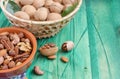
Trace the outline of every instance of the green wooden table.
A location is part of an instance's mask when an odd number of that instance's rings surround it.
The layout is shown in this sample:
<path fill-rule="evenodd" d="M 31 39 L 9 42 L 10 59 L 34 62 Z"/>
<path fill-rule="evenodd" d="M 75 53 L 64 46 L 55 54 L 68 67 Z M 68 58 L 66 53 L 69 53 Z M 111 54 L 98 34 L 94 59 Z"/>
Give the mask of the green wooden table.
<path fill-rule="evenodd" d="M 40 55 L 39 51 L 37 51 L 34 60 L 32 64 L 27 71 L 27 75 L 28 79 L 120 79 L 120 52 L 120 0 L 83 0 L 83 2 L 81 8 L 74 18 L 70 21 L 68 25 L 63 29 L 55 36 L 51 38 L 43 39 L 39 39 L 37 40 L 38 44 L 38 48 L 46 43 L 52 42 L 56 44 L 59 48 L 59 52 L 57 54 L 57 58 L 54 60 L 49 60 L 46 58 Z M 67 53 L 65 53 L 60 50 L 61 48 L 62 43 L 68 40 L 72 40 L 75 44 L 75 48 L 71 51 Z M 11 25 L 6 18 L 1 10 L 0 11 L 0 27 L 10 26 Z M 44 75 L 40 76 L 34 74 L 33 72 L 33 68 L 36 64 L 37 65 L 44 71 Z M 64 63 L 60 61 L 60 56 L 65 56 L 69 58 L 69 62 L 68 63 Z"/>

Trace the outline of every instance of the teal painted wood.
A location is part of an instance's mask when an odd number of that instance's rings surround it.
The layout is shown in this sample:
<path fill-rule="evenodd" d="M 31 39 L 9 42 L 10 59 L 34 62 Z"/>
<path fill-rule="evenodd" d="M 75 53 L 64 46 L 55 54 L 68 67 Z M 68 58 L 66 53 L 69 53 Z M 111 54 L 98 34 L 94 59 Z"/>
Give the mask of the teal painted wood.
<path fill-rule="evenodd" d="M 57 54 L 57 58 L 54 60 L 49 60 L 46 58 L 40 55 L 39 51 L 37 51 L 34 59 L 32 64 L 28 70 L 27 71 L 27 77 L 30 79 L 119 79 L 120 77 L 120 70 L 119 72 L 120 66 L 120 59 L 119 61 L 120 55 L 120 6 L 120 0 L 83 0 L 82 6 L 78 13 L 75 15 L 74 19 L 71 20 L 68 25 L 64 28 L 55 36 L 51 38 L 45 39 L 39 39 L 37 40 L 38 44 L 38 48 L 46 43 L 52 42 L 56 44 L 59 48 L 59 50 Z M 71 51 L 67 53 L 61 51 L 61 46 L 63 42 L 68 40 L 72 40 L 75 44 L 75 48 Z M 10 26 L 10 24 L 3 14 L 0 9 L 0 27 Z M 44 71 L 44 75 L 40 76 L 34 74 L 33 69 L 35 65 L 38 65 Z M 65 63 L 61 62 L 60 58 L 61 56 L 65 56 L 69 58 L 69 62 Z"/>

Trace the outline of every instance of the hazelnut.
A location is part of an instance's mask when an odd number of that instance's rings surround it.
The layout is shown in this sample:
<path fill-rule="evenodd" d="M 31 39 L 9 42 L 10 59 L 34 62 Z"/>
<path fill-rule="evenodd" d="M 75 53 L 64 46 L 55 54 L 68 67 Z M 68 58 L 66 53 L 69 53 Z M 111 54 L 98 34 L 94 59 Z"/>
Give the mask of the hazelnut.
<path fill-rule="evenodd" d="M 9 61 L 8 67 L 11 68 L 15 67 L 15 63 L 16 62 L 12 61 L 10 63 Z"/>
<path fill-rule="evenodd" d="M 4 61 L 4 60 L 3 56 L 0 56 L 0 66 Z"/>
<path fill-rule="evenodd" d="M 35 20 L 40 21 L 45 21 L 47 18 L 49 10 L 47 8 L 43 7 L 39 8 L 34 14 L 34 16 Z"/>
<path fill-rule="evenodd" d="M 20 11 L 16 12 L 15 11 L 14 16 L 15 16 L 22 19 L 29 20 L 31 18 L 29 16 L 26 12 Z"/>
<path fill-rule="evenodd" d="M 35 66 L 34 68 L 34 72 L 38 75 L 43 75 L 45 73 L 43 71 L 39 69 L 39 66 Z"/>
<path fill-rule="evenodd" d="M 21 62 L 17 62 L 16 66 L 21 65 L 23 63 Z"/>
<path fill-rule="evenodd" d="M 23 5 L 28 5 L 32 4 L 34 0 L 20 0 L 20 3 Z"/>
<path fill-rule="evenodd" d="M 51 4 L 52 6 L 53 0 L 46 0 L 45 3 L 45 7 L 49 7 Z"/>
<path fill-rule="evenodd" d="M 3 63 L 5 64 L 3 65 L 7 64 L 5 65 L 9 64 L 10 60 L 9 59 L 5 59 Z"/>
<path fill-rule="evenodd" d="M 69 59 L 63 56 L 62 55 L 61 60 L 66 63 L 70 60 Z"/>
<path fill-rule="evenodd" d="M 31 18 L 32 18 L 35 12 L 36 12 L 36 8 L 34 6 L 30 5 L 26 5 L 22 7 L 22 11 L 26 12 Z"/>
<path fill-rule="evenodd" d="M 8 69 L 8 66 L 6 64 L 2 66 L 1 69 L 3 70 Z"/>
<path fill-rule="evenodd" d="M 62 18 L 62 16 L 58 13 L 49 13 L 47 19 L 49 21 L 57 20 Z"/>
<path fill-rule="evenodd" d="M 34 7 L 38 9 L 39 8 L 43 6 L 44 6 L 45 2 L 45 0 L 34 0 L 33 5 Z"/>
<path fill-rule="evenodd" d="M 8 52 L 10 56 L 15 56 L 16 54 L 15 50 L 12 49 Z"/>
<path fill-rule="evenodd" d="M 75 44 L 71 41 L 67 41 L 61 45 L 63 46 L 61 47 L 63 51 L 69 51 L 73 49 L 74 45 Z"/>
<path fill-rule="evenodd" d="M 51 43 L 47 43 L 49 44 L 45 44 L 44 46 L 40 47 L 40 49 L 39 49 L 41 54 L 45 56 L 51 56 L 56 54 L 58 50 L 58 48 L 55 44 Z"/>
<path fill-rule="evenodd" d="M 61 13 L 64 7 L 63 5 L 58 2 L 53 2 L 52 5 L 51 4 L 49 8 L 51 12 L 60 13 Z"/>

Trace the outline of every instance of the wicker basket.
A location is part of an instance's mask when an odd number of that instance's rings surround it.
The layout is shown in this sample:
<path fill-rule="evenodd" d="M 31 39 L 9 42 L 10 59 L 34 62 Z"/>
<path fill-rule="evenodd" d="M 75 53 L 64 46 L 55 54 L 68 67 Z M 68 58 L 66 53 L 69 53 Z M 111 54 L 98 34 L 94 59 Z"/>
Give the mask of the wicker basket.
<path fill-rule="evenodd" d="M 5 8 L 6 4 L 7 4 L 8 0 L 1 0 L 1 7 L 4 13 L 11 23 L 16 26 L 26 29 L 33 33 L 37 38 L 44 38 L 53 36 L 61 30 L 71 19 L 79 9 L 82 3 L 82 0 L 78 0 L 79 2 L 77 6 L 74 11 L 70 13 L 70 14 L 66 16 L 61 19 L 53 21 L 47 21 L 41 22 L 43 21 L 38 21 L 24 20 L 16 17 L 9 13 Z"/>

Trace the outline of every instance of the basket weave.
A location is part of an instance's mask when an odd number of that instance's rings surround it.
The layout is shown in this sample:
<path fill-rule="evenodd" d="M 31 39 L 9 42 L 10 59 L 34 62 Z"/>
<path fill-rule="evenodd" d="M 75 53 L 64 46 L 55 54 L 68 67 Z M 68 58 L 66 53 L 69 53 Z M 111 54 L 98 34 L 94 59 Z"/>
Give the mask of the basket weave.
<path fill-rule="evenodd" d="M 61 30 L 72 18 L 79 9 L 81 5 L 82 1 L 83 0 L 78 0 L 79 3 L 78 4 L 74 11 L 72 12 L 68 15 L 59 20 L 51 21 L 43 21 L 45 22 L 38 21 L 24 20 L 16 17 L 9 13 L 5 8 L 6 5 L 8 1 L 9 0 L 1 0 L 1 7 L 4 13 L 10 22 L 14 25 L 28 30 L 34 34 L 37 38 L 44 38 L 53 36 Z M 5 4 L 3 4 L 4 2 Z"/>

